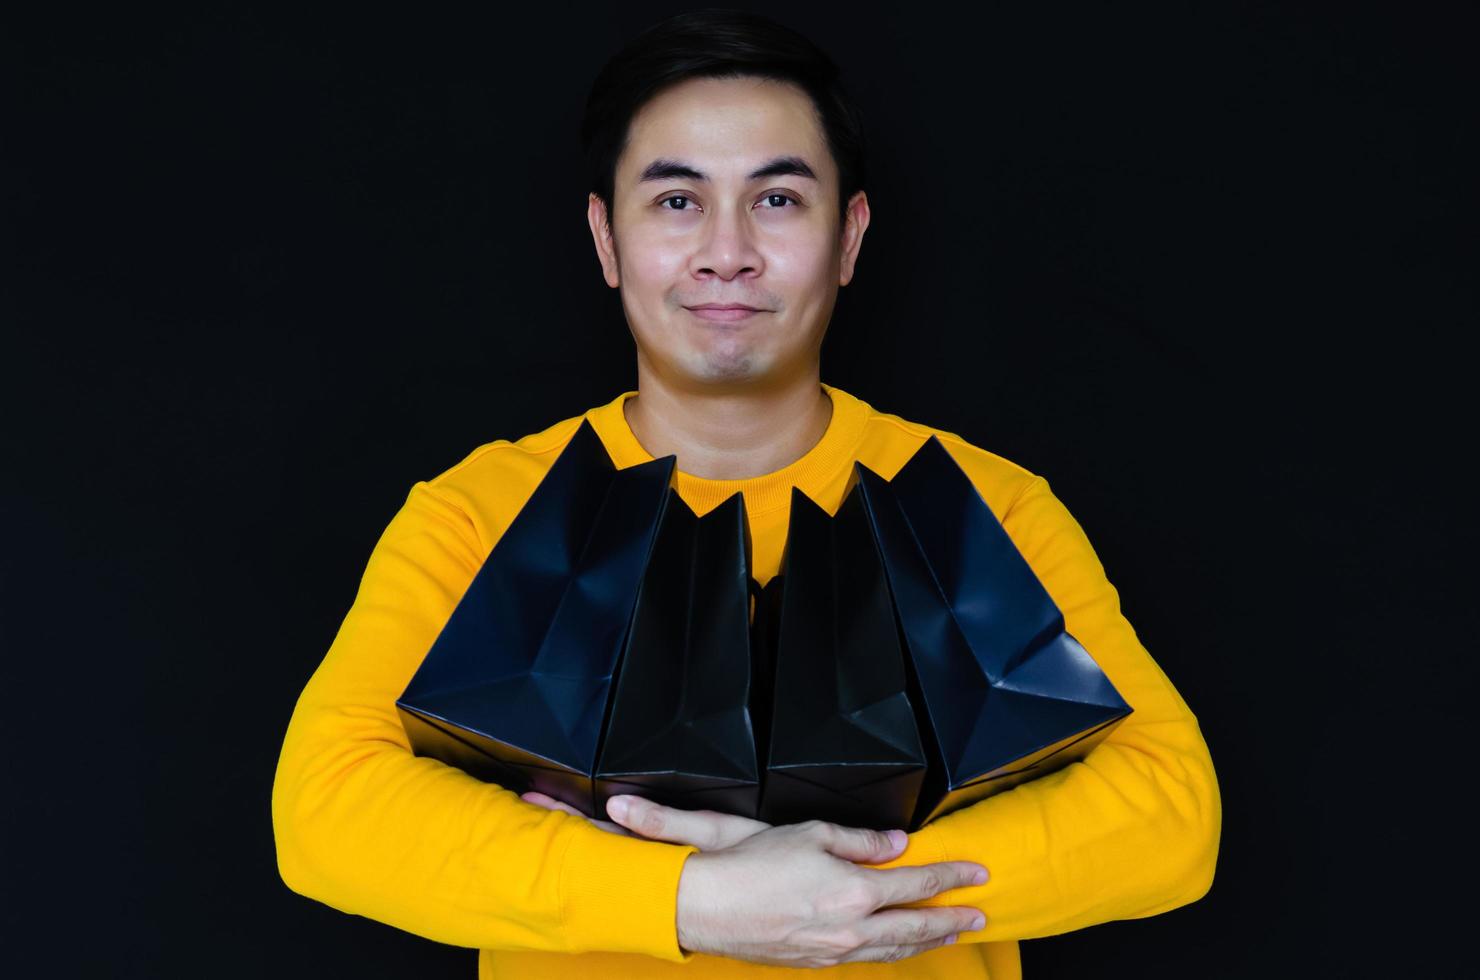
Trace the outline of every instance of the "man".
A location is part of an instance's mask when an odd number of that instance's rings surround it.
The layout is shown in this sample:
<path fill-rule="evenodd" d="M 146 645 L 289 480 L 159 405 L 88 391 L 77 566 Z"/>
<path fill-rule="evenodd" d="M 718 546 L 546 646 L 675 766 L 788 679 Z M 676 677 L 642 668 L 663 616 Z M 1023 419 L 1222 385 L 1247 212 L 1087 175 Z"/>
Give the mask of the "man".
<path fill-rule="evenodd" d="M 637 349 L 638 389 L 516 441 L 489 442 L 431 481 L 418 482 L 375 548 L 353 607 L 295 709 L 282 750 L 272 798 L 280 874 L 294 891 L 437 941 L 479 948 L 480 977 L 755 976 L 761 964 L 896 977 L 1019 977 L 1018 940 L 1162 912 L 1199 899 L 1211 886 L 1221 826 L 1221 798 L 1196 718 L 1138 641 L 1087 539 L 1043 478 L 949 433 L 898 418 L 820 380 L 819 352 L 839 287 L 850 282 L 869 218 L 856 120 L 826 58 L 802 38 L 763 19 L 725 11 L 675 17 L 639 38 L 608 65 L 595 85 L 585 132 L 594 170 L 587 217 L 606 280 L 619 294 Z M 634 797 L 615 797 L 602 821 L 534 792 L 521 795 L 412 753 L 394 705 L 473 576 L 583 419 L 589 421 L 620 468 L 674 453 L 680 495 L 700 515 L 740 490 L 751 522 L 753 575 L 763 585 L 779 568 L 792 486 L 834 512 L 855 459 L 889 478 L 933 433 L 961 465 L 1064 613 L 1065 622 L 1136 711 L 1084 760 L 947 815 L 908 836 L 816 822 L 779 826 L 708 811 L 686 812 Z"/>

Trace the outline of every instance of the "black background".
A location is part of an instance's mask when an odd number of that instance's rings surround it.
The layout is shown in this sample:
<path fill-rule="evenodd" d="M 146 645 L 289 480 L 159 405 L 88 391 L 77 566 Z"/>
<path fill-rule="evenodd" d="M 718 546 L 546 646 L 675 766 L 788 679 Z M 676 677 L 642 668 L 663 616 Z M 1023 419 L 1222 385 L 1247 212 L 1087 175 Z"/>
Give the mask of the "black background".
<path fill-rule="evenodd" d="M 1215 760 L 1226 810 L 1217 878 L 1206 899 L 1166 914 L 1023 943 L 1026 977 L 1243 977 L 1298 966 L 1349 976 L 1444 963 L 1466 924 L 1434 888 L 1464 872 L 1467 679 L 1476 631 L 1469 485 L 1471 366 L 1457 342 L 1475 326 L 1473 31 L 1451 15 L 1397 4 L 1380 13 L 1289 4 L 855 8 L 786 4 L 779 15 L 833 53 L 869 120 L 873 220 L 824 346 L 822 377 L 886 411 L 950 431 L 1044 475 L 1090 535 L 1141 638 L 1197 714 Z M 374 542 L 409 490 L 493 438 L 517 439 L 636 386 L 631 339 L 590 243 L 576 127 L 590 80 L 622 41 L 677 7 L 543 5 L 440 12 L 410 7 L 280 15 L 233 5 L 181 15 L 60 8 L 0 28 L 6 74 L 3 305 L 6 444 L 4 598 L 7 956 L 49 962 L 54 975 L 472 977 L 475 956 L 294 895 L 278 879 L 268 810 L 274 766 L 294 700 L 333 639 Z"/>

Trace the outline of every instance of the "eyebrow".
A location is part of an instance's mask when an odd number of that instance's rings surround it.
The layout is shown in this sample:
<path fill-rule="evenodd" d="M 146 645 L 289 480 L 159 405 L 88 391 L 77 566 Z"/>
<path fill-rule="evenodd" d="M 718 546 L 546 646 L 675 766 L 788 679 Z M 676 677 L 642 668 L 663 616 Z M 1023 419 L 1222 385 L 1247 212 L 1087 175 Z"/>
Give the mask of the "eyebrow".
<path fill-rule="evenodd" d="M 676 179 L 687 179 L 702 182 L 709 182 L 709 176 L 685 162 L 666 158 L 658 158 L 649 164 L 637 177 L 638 183 Z M 796 176 L 816 181 L 818 179 L 810 166 L 799 156 L 779 156 L 767 162 L 747 175 L 747 182 L 778 176 Z"/>

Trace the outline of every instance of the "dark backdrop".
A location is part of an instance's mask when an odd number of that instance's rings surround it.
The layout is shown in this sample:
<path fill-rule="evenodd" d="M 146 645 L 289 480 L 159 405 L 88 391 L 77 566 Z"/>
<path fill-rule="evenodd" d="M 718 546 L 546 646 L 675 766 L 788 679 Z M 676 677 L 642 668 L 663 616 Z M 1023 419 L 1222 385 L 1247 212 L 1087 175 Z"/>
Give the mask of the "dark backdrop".
<path fill-rule="evenodd" d="M 1217 879 L 1205 900 L 1166 914 L 1024 943 L 1027 977 L 1242 977 L 1293 964 L 1345 976 L 1440 963 L 1462 918 L 1430 890 L 1456 872 L 1464 836 L 1464 676 L 1476 645 L 1470 488 L 1462 482 L 1472 370 L 1450 339 L 1475 327 L 1474 125 L 1465 24 L 1415 7 L 1378 14 L 1286 4 L 818 8 L 788 3 L 781 14 L 836 55 L 866 112 L 872 141 L 872 225 L 827 337 L 822 376 L 886 411 L 952 431 L 1046 476 L 1092 538 L 1138 634 L 1198 715 L 1219 774 L 1226 816 Z M 590 79 L 623 40 L 673 7 L 515 6 L 449 13 L 371 8 L 283 16 L 236 6 L 178 16 L 54 8 L 46 20 L 7 13 L 3 288 L 6 451 L 3 657 L 11 749 L 5 755 L 8 954 L 51 960 L 54 975 L 472 977 L 475 956 L 295 896 L 278 879 L 269 814 L 270 781 L 292 706 L 346 613 L 372 545 L 415 481 L 435 476 L 481 443 L 537 431 L 635 385 L 631 339 L 591 248 L 575 128 Z"/>

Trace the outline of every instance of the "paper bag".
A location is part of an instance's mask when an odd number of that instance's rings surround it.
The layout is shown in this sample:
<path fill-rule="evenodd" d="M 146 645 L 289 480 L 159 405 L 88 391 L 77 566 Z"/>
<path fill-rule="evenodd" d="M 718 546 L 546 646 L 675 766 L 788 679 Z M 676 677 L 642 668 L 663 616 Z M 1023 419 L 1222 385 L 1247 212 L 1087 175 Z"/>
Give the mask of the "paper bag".
<path fill-rule="evenodd" d="M 672 490 L 642 582 L 628 640 L 621 662 L 595 779 L 595 813 L 604 818 L 606 801 L 613 795 L 632 794 L 683 810 L 711 809 L 755 818 L 761 787 L 749 708 L 754 678 L 750 646 L 751 542 L 743 495 L 737 492 L 700 519 Z"/>
<path fill-rule="evenodd" d="M 916 805 L 927 762 L 918 734 L 915 713 L 907 696 L 904 660 L 884 569 L 859 494 L 849 494 L 834 517 L 793 487 L 788 532 L 780 575 L 769 584 L 770 600 L 761 604 L 771 620 L 761 627 L 769 635 L 761 647 L 773 658 L 773 698 L 761 819 L 773 825 L 819 819 L 850 826 L 884 829 L 907 826 Z"/>
<path fill-rule="evenodd" d="M 533 789 L 594 814 L 593 776 L 614 674 L 664 511 L 674 499 L 676 457 L 669 456 L 618 471 L 589 422 L 585 420 L 487 557 L 396 704 L 414 753 L 436 758 L 518 793 Z"/>
<path fill-rule="evenodd" d="M 889 481 L 857 461 L 847 491 L 859 490 L 879 545 L 908 656 L 922 736 L 932 756 L 911 830 L 951 811 L 1081 759 L 1132 711 L 1087 651 L 1065 630 L 1064 617 L 972 482 L 933 434 Z"/>

